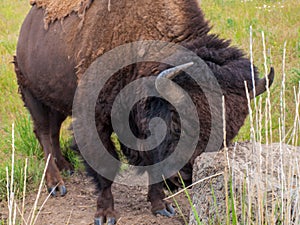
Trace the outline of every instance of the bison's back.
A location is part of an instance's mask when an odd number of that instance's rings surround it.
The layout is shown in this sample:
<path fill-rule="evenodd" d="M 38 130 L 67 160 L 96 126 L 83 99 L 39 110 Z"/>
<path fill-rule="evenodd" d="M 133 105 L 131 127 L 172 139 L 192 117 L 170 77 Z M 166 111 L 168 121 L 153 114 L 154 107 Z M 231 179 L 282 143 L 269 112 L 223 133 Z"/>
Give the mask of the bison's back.
<path fill-rule="evenodd" d="M 166 15 L 156 15 L 150 16 L 157 10 L 146 9 L 144 4 L 152 2 L 147 0 L 143 4 L 138 1 L 134 2 L 130 2 L 122 0 L 111 7 L 111 11 L 107 10 L 107 1 L 95 1 L 81 18 L 74 12 L 62 20 L 51 22 L 46 30 L 44 20 L 44 10 L 35 6 L 32 7 L 23 24 L 21 30 L 18 43 L 16 60 L 23 77 L 19 79 L 19 85 L 29 88 L 33 95 L 44 103 L 48 104 L 60 111 L 66 111 L 71 112 L 71 105 L 78 81 L 83 75 L 85 71 L 94 60 L 106 52 L 114 48 L 123 44 L 140 40 L 160 40 L 169 41 L 173 38 L 167 35 L 169 31 L 161 25 L 160 30 L 154 27 L 160 25 Z"/>

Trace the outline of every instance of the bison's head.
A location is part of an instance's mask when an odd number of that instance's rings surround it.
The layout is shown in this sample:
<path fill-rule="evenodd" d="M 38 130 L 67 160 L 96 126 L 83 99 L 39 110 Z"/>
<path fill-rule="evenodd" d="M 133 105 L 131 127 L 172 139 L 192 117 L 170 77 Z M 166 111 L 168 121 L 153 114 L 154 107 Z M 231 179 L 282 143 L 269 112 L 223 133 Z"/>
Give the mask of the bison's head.
<path fill-rule="evenodd" d="M 165 79 L 173 79 L 183 70 L 193 65 L 193 61 L 185 64 L 181 65 L 162 71 L 157 77 L 155 85 L 158 92 L 163 95 L 167 95 L 171 96 L 178 95 L 178 92 L 171 88 L 167 90 L 162 88 L 162 80 Z M 272 85 L 274 78 L 274 69 L 272 66 L 270 72 L 268 76 L 258 80 L 255 83 L 255 88 L 249 91 L 249 95 L 250 99 L 252 99 L 259 95 L 263 93 L 268 89 L 266 88 Z M 179 101 L 180 100 L 180 96 L 178 96 Z M 164 91 L 163 92 L 163 93 L 160 92 Z"/>

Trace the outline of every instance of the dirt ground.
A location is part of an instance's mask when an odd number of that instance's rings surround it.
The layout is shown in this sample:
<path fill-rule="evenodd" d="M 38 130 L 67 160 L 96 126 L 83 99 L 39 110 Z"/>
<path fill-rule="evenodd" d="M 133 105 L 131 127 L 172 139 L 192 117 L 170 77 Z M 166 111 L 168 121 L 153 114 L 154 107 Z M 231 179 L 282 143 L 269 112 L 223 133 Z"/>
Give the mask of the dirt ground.
<path fill-rule="evenodd" d="M 39 216 L 36 225 L 62 225 L 66 224 L 71 225 L 92 225 L 96 206 L 97 193 L 94 184 L 91 179 L 83 174 L 76 174 L 65 179 L 66 185 L 68 189 L 67 195 L 63 197 L 51 197 L 44 206 Z M 150 204 L 147 200 L 147 187 L 130 187 L 118 184 L 113 184 L 113 191 L 115 202 L 115 208 L 119 216 L 117 224 L 120 225 L 140 225 L 165 224 L 180 225 L 184 224 L 184 220 L 179 214 L 176 208 L 177 214 L 172 218 L 168 218 L 153 215 L 150 210 Z M 188 218 L 189 212 L 189 204 L 184 194 L 179 194 L 176 198 L 186 219 Z M 27 197 L 26 204 L 29 208 L 33 205 L 36 194 L 32 193 Z M 46 188 L 45 187 L 39 202 L 39 207 L 47 196 Z"/>

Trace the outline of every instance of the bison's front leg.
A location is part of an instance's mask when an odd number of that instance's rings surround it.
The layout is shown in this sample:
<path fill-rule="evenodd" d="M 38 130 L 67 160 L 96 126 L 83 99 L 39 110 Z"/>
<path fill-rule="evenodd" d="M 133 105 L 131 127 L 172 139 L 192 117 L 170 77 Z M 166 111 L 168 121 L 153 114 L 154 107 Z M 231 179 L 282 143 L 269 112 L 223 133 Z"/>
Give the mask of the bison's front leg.
<path fill-rule="evenodd" d="M 95 216 L 94 225 L 112 225 L 116 224 L 116 213 L 114 209 L 114 200 L 111 189 L 112 181 L 97 173 L 94 169 L 87 165 L 87 169 L 89 173 L 94 179 L 96 181 L 99 192 L 100 192 L 97 201 L 97 211 Z M 108 152 L 114 157 L 118 160 L 118 156 L 112 141 L 111 140 L 111 132 L 107 132 L 108 128 L 99 126 L 98 131 L 105 147 Z M 119 170 L 118 166 L 114 167 L 104 168 L 109 170 L 111 174 L 115 176 Z"/>
<path fill-rule="evenodd" d="M 148 195 L 148 199 L 151 203 L 152 208 L 151 210 L 154 214 L 158 214 L 169 217 L 173 217 L 175 214 L 175 210 L 172 206 L 170 202 L 163 200 L 165 197 L 165 195 L 163 189 L 163 183 L 157 183 L 149 186 Z"/>

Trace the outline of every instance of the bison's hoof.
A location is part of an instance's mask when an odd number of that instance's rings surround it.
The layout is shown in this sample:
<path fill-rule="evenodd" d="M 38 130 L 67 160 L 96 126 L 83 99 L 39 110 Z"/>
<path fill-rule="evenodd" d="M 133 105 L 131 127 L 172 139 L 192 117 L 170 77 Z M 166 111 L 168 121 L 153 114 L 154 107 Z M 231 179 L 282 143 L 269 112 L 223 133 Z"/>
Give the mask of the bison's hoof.
<path fill-rule="evenodd" d="M 56 197 L 56 187 L 49 187 L 48 190 L 49 194 L 51 194 L 51 196 Z"/>
<path fill-rule="evenodd" d="M 104 218 L 102 217 L 98 218 L 95 218 L 94 223 L 94 225 L 104 225 Z"/>
<path fill-rule="evenodd" d="M 65 196 L 67 192 L 67 190 L 65 186 L 64 185 L 60 185 L 57 189 L 57 187 L 49 187 L 48 190 L 49 194 L 50 194 L 54 197 L 58 196 L 57 195 L 56 189 L 57 190 L 58 188 L 60 195 L 61 196 Z"/>
<path fill-rule="evenodd" d="M 104 217 L 99 217 L 101 218 L 95 218 L 94 223 L 94 225 L 103 225 L 105 224 L 104 220 L 105 221 Z M 109 225 L 115 225 L 116 223 L 116 219 L 112 217 L 108 217 L 107 220 L 106 224 Z"/>
<path fill-rule="evenodd" d="M 67 192 L 67 190 L 65 186 L 63 185 L 61 186 L 59 186 L 59 191 L 61 196 L 65 196 Z"/>
<path fill-rule="evenodd" d="M 175 214 L 175 209 L 171 206 L 173 205 L 170 204 L 166 205 L 166 208 L 161 210 L 158 210 L 154 213 L 157 214 L 162 215 L 168 217 L 173 217 Z"/>
<path fill-rule="evenodd" d="M 107 221 L 107 225 L 115 225 L 116 223 L 116 219 L 112 217 L 113 218 L 108 218 Z"/>

